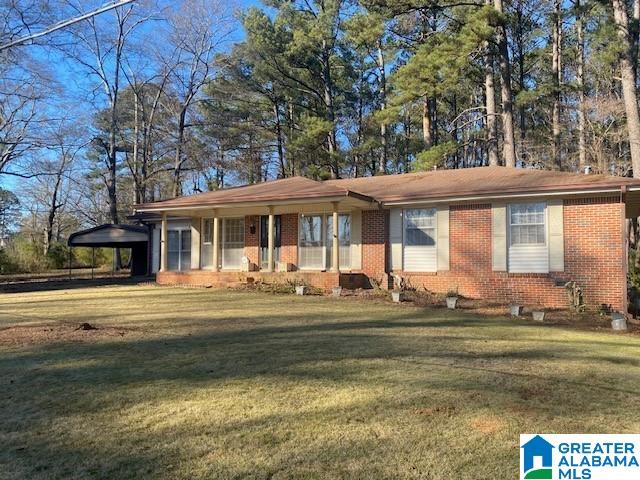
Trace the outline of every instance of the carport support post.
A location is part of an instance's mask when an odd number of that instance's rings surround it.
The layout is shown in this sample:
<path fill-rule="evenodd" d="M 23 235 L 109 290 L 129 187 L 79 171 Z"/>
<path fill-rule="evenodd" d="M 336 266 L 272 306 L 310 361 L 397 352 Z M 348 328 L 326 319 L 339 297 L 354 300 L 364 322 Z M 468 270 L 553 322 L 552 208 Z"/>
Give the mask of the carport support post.
<path fill-rule="evenodd" d="M 160 271 L 164 273 L 167 269 L 167 217 L 167 213 L 162 213 L 161 228 L 160 251 Z"/>
<path fill-rule="evenodd" d="M 92 262 L 91 271 L 91 275 L 92 281 L 94 278 L 95 260 L 95 247 L 92 247 Z"/>
<path fill-rule="evenodd" d="M 274 212 L 274 207 L 270 205 L 269 209 L 268 224 L 268 259 L 267 272 L 274 272 Z"/>
<path fill-rule="evenodd" d="M 339 272 L 339 225 L 338 204 L 337 202 L 333 202 L 332 229 L 333 234 L 332 243 L 332 268 L 331 268 L 333 272 Z"/>
<path fill-rule="evenodd" d="M 220 228 L 220 220 L 218 216 L 218 212 L 214 210 L 213 227 L 213 271 L 219 271 L 219 250 L 220 252 L 219 244 L 220 232 L 219 234 Z"/>

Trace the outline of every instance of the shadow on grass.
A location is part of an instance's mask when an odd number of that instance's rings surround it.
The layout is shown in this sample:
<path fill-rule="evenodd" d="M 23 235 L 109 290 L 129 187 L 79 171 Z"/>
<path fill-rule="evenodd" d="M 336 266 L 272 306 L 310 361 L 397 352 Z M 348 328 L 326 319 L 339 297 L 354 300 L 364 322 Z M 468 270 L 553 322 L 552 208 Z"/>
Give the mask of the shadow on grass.
<path fill-rule="evenodd" d="M 293 468 L 306 468 L 308 472 L 328 471 L 331 478 L 351 477 L 345 464 L 367 471 L 360 478 L 394 478 L 393 457 L 406 455 L 432 475 L 424 478 L 470 478 L 439 475 L 432 465 L 440 455 L 453 471 L 460 467 L 444 442 L 429 439 L 430 433 L 468 428 L 456 419 L 480 410 L 501 418 L 509 408 L 527 408 L 544 418 L 569 417 L 579 411 L 581 419 L 624 420 L 627 406 L 639 402 L 638 359 L 618 349 L 639 346 L 630 341 L 591 339 L 580 331 L 572 338 L 553 338 L 554 332 L 565 334 L 571 331 L 557 328 L 543 331 L 523 321 L 412 308 L 395 310 L 390 306 L 353 305 L 331 308 L 329 299 L 295 300 L 285 314 L 265 314 L 259 307 L 264 298 L 237 294 L 215 297 L 202 308 L 219 308 L 221 315 L 195 319 L 178 310 L 153 311 L 164 328 L 158 332 L 146 325 L 148 337 L 111 341 L 44 344 L 0 354 L 0 412 L 7 414 L 0 426 L 7 447 L 0 458 L 27 478 L 141 478 L 147 476 L 168 476 L 182 462 L 206 462 L 211 454 L 217 477 L 288 478 Z M 256 391 L 275 396 L 278 402 L 295 404 L 300 391 L 320 398 L 341 392 L 370 392 L 369 396 L 325 406 L 284 409 L 275 413 L 245 413 L 240 409 L 227 421 L 208 423 L 189 411 L 168 425 L 144 427 L 145 418 L 166 402 L 174 402 L 179 413 L 194 398 L 211 395 L 213 410 L 225 401 L 260 402 Z M 105 431 L 92 423 L 104 412 L 124 412 L 112 419 L 115 438 L 82 440 L 86 432 Z M 87 427 L 48 434 L 48 428 L 79 418 L 86 419 Z M 72 314 L 106 322 L 111 316 L 99 311 L 82 311 Z M 375 429 L 386 422 L 394 425 L 392 438 L 378 438 Z M 323 439 L 317 444 L 305 427 L 324 424 Z M 443 407 L 448 414 L 423 418 L 415 411 Z M 142 425 L 131 424 L 127 412 L 136 407 L 149 412 L 136 418 Z M 214 456 L 222 448 L 236 453 L 227 459 Z M 328 310 L 302 314 L 290 309 L 312 310 L 315 305 Z M 415 449 L 426 459 L 424 464 L 406 452 Z M 477 473 L 486 467 L 481 457 L 474 458 Z M 514 448 L 504 446 L 501 455 L 514 455 Z M 175 332 L 166 331 L 166 324 L 175 324 Z M 268 299 L 269 304 L 283 303 L 280 298 Z M 359 432 L 359 438 L 348 437 L 351 430 Z M 189 442 L 188 451 L 180 443 Z"/>

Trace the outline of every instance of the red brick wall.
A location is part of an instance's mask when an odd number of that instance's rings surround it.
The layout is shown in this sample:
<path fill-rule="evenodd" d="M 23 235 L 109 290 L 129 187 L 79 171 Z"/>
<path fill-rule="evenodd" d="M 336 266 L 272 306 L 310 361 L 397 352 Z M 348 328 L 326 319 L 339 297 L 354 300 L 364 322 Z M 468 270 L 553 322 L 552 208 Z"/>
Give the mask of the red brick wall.
<path fill-rule="evenodd" d="M 626 311 L 626 305 L 623 305 L 623 298 L 626 294 L 626 249 L 623 239 L 623 211 L 618 197 L 564 200 L 565 261 L 565 274 L 583 288 L 585 303 L 593 305 L 610 304 L 617 310 Z"/>
<path fill-rule="evenodd" d="M 565 271 L 546 274 L 529 274 L 498 272 L 492 271 L 491 226 L 491 204 L 455 205 L 450 207 L 450 270 L 430 273 L 393 272 L 402 276 L 412 287 L 443 293 L 457 288 L 461 295 L 502 303 L 516 302 L 531 306 L 539 305 L 547 307 L 564 308 L 569 304 L 564 282 L 573 280 L 583 289 L 585 304 L 592 306 L 607 304 L 620 311 L 626 311 L 623 295 L 626 282 L 624 264 L 625 252 L 621 227 L 621 207 L 616 198 L 593 198 L 564 201 Z M 381 212 L 363 212 L 363 271 L 368 275 L 380 276 L 384 269 L 384 246 L 380 244 L 379 232 L 383 224 Z"/>
<path fill-rule="evenodd" d="M 333 287 L 342 286 L 349 288 L 362 286 L 353 284 L 358 281 L 357 276 L 328 272 L 290 272 L 286 273 L 272 272 L 218 272 L 202 270 L 179 272 L 158 272 L 156 278 L 157 284 L 166 285 L 209 286 L 224 287 L 237 286 L 251 282 L 279 283 L 294 282 L 306 284 L 329 292 Z"/>
<path fill-rule="evenodd" d="M 260 220 L 260 216 L 245 216 L 245 242 L 244 255 L 248 257 L 251 263 L 259 265 L 260 261 L 259 250 Z M 254 234 L 251 233 L 251 226 L 254 226 Z"/>
<path fill-rule="evenodd" d="M 386 274 L 386 257 L 388 230 L 388 224 L 389 212 L 381 210 L 367 210 L 362 212 L 362 272 L 377 282 L 383 281 Z"/>
<path fill-rule="evenodd" d="M 281 217 L 281 240 L 280 261 L 297 265 L 298 260 L 297 256 L 298 234 L 298 214 L 283 214 Z"/>

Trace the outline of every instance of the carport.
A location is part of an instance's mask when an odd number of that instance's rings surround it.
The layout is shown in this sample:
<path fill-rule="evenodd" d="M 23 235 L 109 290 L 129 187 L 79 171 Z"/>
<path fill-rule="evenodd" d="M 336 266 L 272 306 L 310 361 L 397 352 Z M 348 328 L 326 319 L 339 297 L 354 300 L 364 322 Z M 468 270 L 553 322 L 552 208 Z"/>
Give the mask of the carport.
<path fill-rule="evenodd" d="M 76 232 L 70 235 L 68 242 L 68 247 L 86 247 L 97 248 L 104 247 L 116 249 L 117 248 L 131 248 L 131 276 L 147 275 L 149 272 L 149 261 L 148 257 L 149 251 L 149 231 L 147 227 L 143 226 L 139 226 L 115 224 L 105 224 L 92 228 Z"/>

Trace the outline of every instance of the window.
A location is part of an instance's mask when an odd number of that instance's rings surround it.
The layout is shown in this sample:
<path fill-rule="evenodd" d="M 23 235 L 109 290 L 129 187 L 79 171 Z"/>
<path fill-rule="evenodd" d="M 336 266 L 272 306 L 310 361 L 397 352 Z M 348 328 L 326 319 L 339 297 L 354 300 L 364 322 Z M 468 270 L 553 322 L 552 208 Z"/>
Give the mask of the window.
<path fill-rule="evenodd" d="M 226 218 L 223 223 L 222 268 L 239 269 L 241 264 L 241 260 L 244 252 L 244 218 Z"/>
<path fill-rule="evenodd" d="M 340 268 L 350 268 L 351 264 L 350 246 L 351 230 L 351 216 L 347 214 L 340 214 L 338 218 L 339 224 L 339 258 Z M 326 217 L 327 226 L 326 231 L 327 232 L 326 239 L 326 267 L 327 269 L 331 268 L 332 262 L 333 238 L 333 220 L 332 215 Z"/>
<path fill-rule="evenodd" d="M 407 271 L 428 272 L 437 271 L 436 232 L 436 208 L 417 208 L 404 210 L 404 237 L 403 260 L 403 269 Z"/>
<path fill-rule="evenodd" d="M 264 269 L 268 268 L 268 216 L 260 216 L 260 268 Z M 281 238 L 281 215 L 274 215 L 274 251 L 273 256 L 274 264 L 280 260 Z"/>
<path fill-rule="evenodd" d="M 191 230 L 168 230 L 167 261 L 167 267 L 169 271 L 182 271 L 190 269 L 191 253 Z"/>
<path fill-rule="evenodd" d="M 323 252 L 323 237 L 322 232 L 323 228 L 323 217 L 319 215 L 308 216 L 302 215 L 300 219 L 299 252 L 299 264 L 300 268 L 317 269 L 324 269 Z"/>
<path fill-rule="evenodd" d="M 407 209 L 405 212 L 405 245 L 412 246 L 435 246 L 436 209 Z"/>
<path fill-rule="evenodd" d="M 509 210 L 510 228 L 510 246 L 523 245 L 543 245 L 546 243 L 545 226 L 545 203 L 530 203 L 528 204 L 515 204 L 511 205 Z"/>
<path fill-rule="evenodd" d="M 209 218 L 203 219 L 202 232 L 202 240 L 203 244 L 208 245 L 212 244 L 213 236 L 213 219 Z"/>
<path fill-rule="evenodd" d="M 546 237 L 546 203 L 541 203 L 509 204 L 508 213 L 508 271 L 516 273 L 547 273 L 549 269 L 549 252 Z"/>

